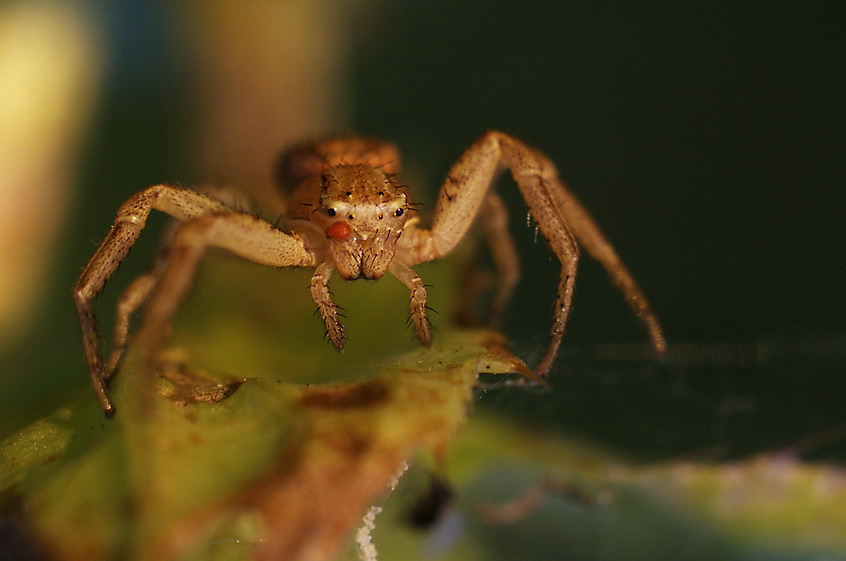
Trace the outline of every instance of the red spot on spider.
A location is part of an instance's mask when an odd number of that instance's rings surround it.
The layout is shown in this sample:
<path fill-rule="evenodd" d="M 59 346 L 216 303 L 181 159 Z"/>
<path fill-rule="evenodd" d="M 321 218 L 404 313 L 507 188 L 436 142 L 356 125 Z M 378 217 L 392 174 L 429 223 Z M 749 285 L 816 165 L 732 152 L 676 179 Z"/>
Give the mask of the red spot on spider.
<path fill-rule="evenodd" d="M 350 237 L 352 233 L 352 227 L 346 222 L 336 222 L 330 226 L 327 230 L 328 236 L 336 240 L 344 240 Z"/>

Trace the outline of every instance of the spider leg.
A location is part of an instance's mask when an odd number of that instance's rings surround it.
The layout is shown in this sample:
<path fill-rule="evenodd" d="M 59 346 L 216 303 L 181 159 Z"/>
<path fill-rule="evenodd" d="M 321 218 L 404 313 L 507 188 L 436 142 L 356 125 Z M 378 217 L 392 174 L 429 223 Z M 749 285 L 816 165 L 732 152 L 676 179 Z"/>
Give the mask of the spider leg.
<path fill-rule="evenodd" d="M 483 136 L 480 142 L 495 142 L 500 148 L 504 164 L 511 169 L 512 175 L 529 206 L 532 214 L 562 264 L 562 272 L 550 346 L 538 367 L 538 373 L 547 374 L 555 357 L 555 349 L 560 343 L 567 317 L 567 309 L 572 298 L 572 279 L 566 278 L 569 273 L 566 260 L 572 253 L 570 239 L 574 236 L 590 255 L 602 264 L 631 309 L 647 330 L 656 354 L 663 355 L 666 351 L 666 342 L 659 322 L 643 292 L 591 215 L 559 177 L 553 164 L 542 154 L 510 136 L 501 133 L 491 132 Z M 575 262 L 571 274 L 575 277 Z"/>
<path fill-rule="evenodd" d="M 664 353 L 666 345 L 660 325 L 642 291 L 585 208 L 558 177 L 555 167 L 543 154 L 508 135 L 490 130 L 476 141 L 451 168 L 440 192 L 431 231 L 411 230 L 407 261 L 411 265 L 439 257 L 451 251 L 464 237 L 477 214 L 495 208 L 483 203 L 491 185 L 502 167 L 509 168 L 536 222 L 561 264 L 561 272 L 548 349 L 535 370 L 541 377 L 548 374 L 562 340 L 571 305 L 579 253 L 576 241 L 580 242 L 593 257 L 600 261 L 648 332 L 657 353 Z M 492 247 L 501 240 L 491 240 Z"/>
<path fill-rule="evenodd" d="M 115 222 L 80 275 L 72 291 L 78 312 L 89 375 L 101 406 L 108 417 L 114 413 L 114 407 L 106 383 L 108 369 L 104 368 L 100 341 L 97 331 L 93 302 L 124 259 L 144 228 L 150 212 L 154 209 L 167 213 L 182 221 L 187 221 L 204 216 L 221 216 L 235 213 L 223 203 L 198 192 L 164 184 L 150 187 L 130 197 L 117 212 Z M 304 249 L 300 240 L 275 231 L 292 241 L 284 254 L 286 264 L 312 263 L 313 259 Z M 127 319 L 132 312 L 145 298 L 150 289 L 148 279 L 139 281 L 138 291 L 129 296 L 123 312 L 119 311 L 118 316 L 124 315 Z M 254 250 L 255 255 L 247 258 L 261 261 L 266 250 Z M 123 328 L 119 327 L 117 337 L 123 338 L 120 332 Z M 265 259 L 275 264 L 279 259 Z M 250 247 L 250 243 L 243 243 L 244 248 Z M 268 224 L 264 223 L 269 230 L 273 228 Z"/>
<path fill-rule="evenodd" d="M 483 202 L 483 207 L 480 212 L 480 220 L 481 232 L 486 240 L 493 262 L 495 273 L 492 278 L 487 272 L 482 272 L 473 264 L 464 268 L 460 282 L 461 286 L 455 317 L 463 325 L 476 325 L 480 323 L 476 311 L 479 296 L 493 286 L 493 290 L 488 311 L 487 322 L 493 329 L 501 328 L 502 316 L 521 275 L 519 256 L 511 233 L 508 228 L 508 214 L 505 204 L 499 195 L 493 191 L 489 191 Z M 478 241 L 473 235 L 473 243 L 467 252 L 476 253 Z"/>
<path fill-rule="evenodd" d="M 157 283 L 164 261 L 160 261 L 152 270 L 137 277 L 124 291 L 118 301 L 114 332 L 114 345 L 104 369 L 103 378 L 108 381 L 117 369 L 128 342 L 129 325 L 131 318 L 147 299 Z"/>
<path fill-rule="evenodd" d="M 80 275 L 72 290 L 78 313 L 89 374 L 102 408 L 107 415 L 112 415 L 114 408 L 105 383 L 105 373 L 93 305 L 94 300 L 126 256 L 145 226 L 148 215 L 155 208 L 182 220 L 188 219 L 208 213 L 229 211 L 228 207 L 215 199 L 195 192 L 170 185 L 161 184 L 150 187 L 130 197 L 119 209 L 112 227 Z"/>
<path fill-rule="evenodd" d="M 426 306 L 427 300 L 427 292 L 424 284 L 421 278 L 408 266 L 394 259 L 389 266 L 389 271 L 399 280 L 410 289 L 410 317 L 415 329 L 416 335 L 420 342 L 425 346 L 430 346 L 432 342 L 431 327 L 427 314 Z"/>
<path fill-rule="evenodd" d="M 301 238 L 276 229 L 270 224 L 254 216 L 240 213 L 230 212 L 222 214 L 211 214 L 188 221 L 181 225 L 175 233 L 169 252 L 169 256 L 147 306 L 143 323 L 139 336 L 148 357 L 154 358 L 156 352 L 161 345 L 171 319 L 192 282 L 201 259 L 210 247 L 220 248 L 253 262 L 274 267 L 284 267 L 293 266 L 308 267 L 314 266 L 314 256 L 306 250 Z"/>
<path fill-rule="evenodd" d="M 496 271 L 496 284 L 491 303 L 489 323 L 494 328 L 500 327 L 504 310 L 512 295 L 521 275 L 519 256 L 512 236 L 508 228 L 508 213 L 504 203 L 499 195 L 491 191 L 485 199 L 483 204 L 481 224 L 488 242 Z"/>
<path fill-rule="evenodd" d="M 324 324 L 326 331 L 326 335 L 334 348 L 339 352 L 343 351 L 346 342 L 343 324 L 340 321 L 337 307 L 334 303 L 328 284 L 335 267 L 330 261 L 326 261 L 317 266 L 310 283 L 310 291 L 312 298 L 318 307 L 318 312 Z"/>

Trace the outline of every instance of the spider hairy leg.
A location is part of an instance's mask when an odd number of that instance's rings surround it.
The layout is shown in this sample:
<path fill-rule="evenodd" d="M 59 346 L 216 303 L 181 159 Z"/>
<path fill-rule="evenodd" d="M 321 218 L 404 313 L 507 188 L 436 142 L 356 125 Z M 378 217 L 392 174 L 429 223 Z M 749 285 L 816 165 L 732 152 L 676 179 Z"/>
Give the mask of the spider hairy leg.
<path fill-rule="evenodd" d="M 220 248 L 256 263 L 274 267 L 286 267 L 290 266 L 309 267 L 314 266 L 314 256 L 305 247 L 301 239 L 276 229 L 270 224 L 252 215 L 231 212 L 203 216 L 184 223 L 176 230 L 165 267 L 148 304 L 142 328 L 142 335 L 147 345 L 147 352 L 153 357 L 160 345 L 169 323 L 185 294 L 190 287 L 200 261 L 210 247 Z"/>
<path fill-rule="evenodd" d="M 128 199 L 119 209 L 112 227 L 82 272 L 73 289 L 73 293 L 82 332 L 83 344 L 90 377 L 101 406 L 108 417 L 114 413 L 114 406 L 105 383 L 106 373 L 104 369 L 100 341 L 96 326 L 96 319 L 93 309 L 93 302 L 125 257 L 145 226 L 150 211 L 155 208 L 184 220 L 208 212 L 221 212 L 227 209 L 225 205 L 207 196 L 170 185 L 163 184 L 149 187 Z"/>
<path fill-rule="evenodd" d="M 318 313 L 325 326 L 326 335 L 333 347 L 339 352 L 343 351 L 346 341 L 343 325 L 340 321 L 337 307 L 332 298 L 328 283 L 334 270 L 332 263 L 327 261 L 320 264 L 316 269 L 310 283 L 310 291 L 313 301 L 318 305 Z"/>
<path fill-rule="evenodd" d="M 159 210 L 189 224 L 199 220 L 215 217 L 211 222 L 225 224 L 230 227 L 197 225 L 193 234 L 181 234 L 183 240 L 200 238 L 204 242 L 192 246 L 216 245 L 251 260 L 274 266 L 314 266 L 314 256 L 305 249 L 302 239 L 278 231 L 269 224 L 249 215 L 238 213 L 219 201 L 201 193 L 170 185 L 163 184 L 150 187 L 129 198 L 118 210 L 114 224 L 82 272 L 72 290 L 79 317 L 85 354 L 90 378 L 101 406 L 108 417 L 116 411 L 105 381 L 112 372 L 104 366 L 93 303 L 140 235 L 152 210 Z M 179 300 L 182 293 L 165 287 L 179 285 L 177 273 L 172 270 L 184 260 L 171 254 L 161 275 L 170 279 L 167 283 L 150 279 L 140 281 L 136 292 L 128 295 L 124 310 L 118 312 L 118 321 L 123 322 L 141 304 L 152 289 L 148 284 L 156 284 L 152 300 L 156 302 L 155 311 L 145 319 L 145 325 L 158 323 L 153 331 L 166 324 L 172 314 L 171 304 Z M 121 323 L 116 331 L 116 349 L 118 354 L 111 357 L 108 365 L 111 369 L 117 364 L 127 329 Z M 182 241 L 181 252 L 193 245 Z M 206 234 L 198 234 L 205 228 Z"/>
<path fill-rule="evenodd" d="M 512 174 L 541 230 L 562 263 L 562 271 L 549 349 L 536 370 L 541 374 L 546 374 L 550 369 L 562 337 L 571 301 L 575 271 L 575 260 L 568 240 L 574 236 L 590 255 L 600 262 L 623 295 L 627 303 L 648 332 L 655 353 L 660 356 L 666 352 L 666 342 L 659 322 L 643 292 L 589 212 L 558 176 L 555 166 L 541 153 L 527 146 L 513 137 L 499 133 L 488 133 L 483 139 L 489 136 L 499 145 L 504 163 L 511 169 Z M 574 260 L 572 271 L 567 270 L 566 261 L 568 257 Z"/>
<path fill-rule="evenodd" d="M 394 259 L 389 266 L 389 271 L 399 280 L 410 289 L 410 305 L 409 310 L 411 321 L 415 328 L 416 335 L 420 342 L 425 346 L 432 346 L 431 326 L 427 314 L 426 304 L 427 302 L 427 292 L 424 284 L 421 278 L 409 267 Z"/>
<path fill-rule="evenodd" d="M 414 230 L 407 262 L 412 265 L 437 258 L 450 252 L 464 237 L 478 213 L 498 213 L 496 200 L 485 202 L 489 189 L 503 167 L 510 169 L 513 177 L 537 224 L 561 265 L 561 270 L 548 347 L 535 372 L 541 376 L 548 375 L 562 341 L 572 302 L 579 255 L 578 240 L 593 257 L 600 261 L 650 335 L 655 352 L 661 355 L 667 347 L 660 325 L 642 291 L 590 215 L 559 178 L 555 166 L 541 153 L 511 136 L 490 130 L 480 137 L 452 166 L 440 191 L 431 230 Z M 508 247 L 502 243 L 502 226 L 498 227 L 495 216 L 488 219 L 491 247 Z M 501 269 L 508 269 L 508 249 L 500 259 Z M 507 286 L 510 281 L 506 279 L 502 284 Z"/>
<path fill-rule="evenodd" d="M 661 357 L 666 351 L 666 341 L 660 323 L 644 293 L 592 216 L 577 197 L 558 176 L 554 165 L 541 153 L 528 147 L 512 137 L 500 133 L 504 159 L 512 171 L 514 178 L 527 200 L 531 202 L 533 193 L 539 191 L 548 197 L 546 205 L 550 205 L 587 252 L 603 266 L 635 315 L 641 322 L 649 335 L 654 352 Z M 542 231 L 544 227 L 531 203 L 530 208 Z M 549 240 L 549 234 L 543 233 Z"/>

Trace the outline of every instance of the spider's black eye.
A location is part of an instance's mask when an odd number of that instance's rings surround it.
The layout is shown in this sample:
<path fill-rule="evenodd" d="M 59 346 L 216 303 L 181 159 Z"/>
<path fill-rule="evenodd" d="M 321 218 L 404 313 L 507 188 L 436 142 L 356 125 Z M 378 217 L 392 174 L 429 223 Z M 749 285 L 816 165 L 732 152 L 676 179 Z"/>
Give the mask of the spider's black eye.
<path fill-rule="evenodd" d="M 327 215 L 331 217 L 333 217 L 336 215 L 336 211 L 334 208 L 330 208 L 326 210 Z"/>
<path fill-rule="evenodd" d="M 395 216 L 397 216 L 398 217 L 403 215 L 404 211 L 402 208 L 398 208 L 395 212 Z"/>

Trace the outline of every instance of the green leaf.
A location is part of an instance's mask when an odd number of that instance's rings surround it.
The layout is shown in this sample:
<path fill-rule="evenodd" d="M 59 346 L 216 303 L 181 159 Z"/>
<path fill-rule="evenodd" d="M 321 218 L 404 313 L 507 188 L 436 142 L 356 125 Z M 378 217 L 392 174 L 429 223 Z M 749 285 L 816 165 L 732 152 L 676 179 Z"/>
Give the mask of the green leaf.
<path fill-rule="evenodd" d="M 350 331 L 357 338 L 369 330 L 378 340 L 344 356 L 336 356 L 312 329 L 308 298 L 302 276 L 212 260 L 173 332 L 176 347 L 162 353 L 151 367 L 136 343 L 112 384 L 119 413 L 110 422 L 102 417 L 93 398 L 68 407 L 22 431 L 0 446 L 0 474 L 8 518 L 15 520 L 16 540 L 58 559 L 121 559 L 154 560 L 219 558 L 231 543 L 257 545 L 233 549 L 237 558 L 331 560 L 348 540 L 369 506 L 385 495 L 408 462 L 423 450 L 440 462 L 470 409 L 478 372 L 526 371 L 523 363 L 505 351 L 502 337 L 487 331 L 461 331 L 444 325 L 431 349 L 420 348 L 401 328 L 408 294 L 403 295 L 397 311 L 397 291 L 371 292 L 370 298 L 354 302 Z M 254 289 L 210 307 L 204 296 L 226 293 L 226 287 L 244 285 L 246 276 Z M 269 305 L 282 312 L 280 324 L 268 329 L 277 316 L 266 315 Z M 406 340 L 395 343 L 397 331 Z"/>

